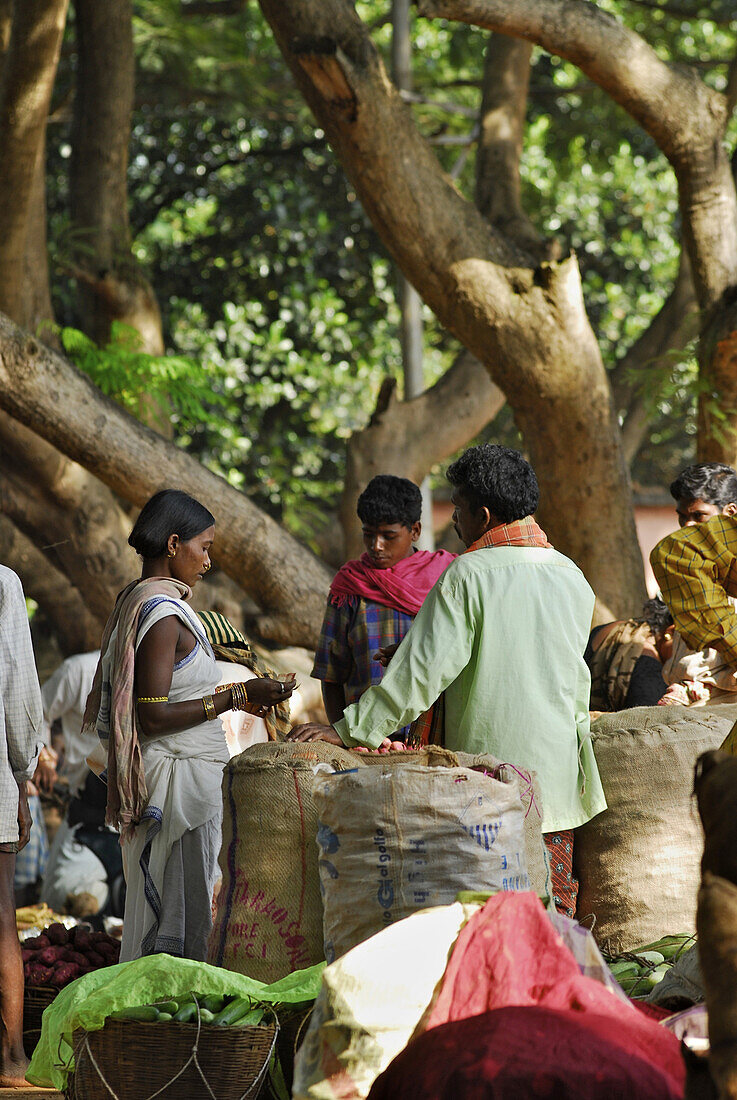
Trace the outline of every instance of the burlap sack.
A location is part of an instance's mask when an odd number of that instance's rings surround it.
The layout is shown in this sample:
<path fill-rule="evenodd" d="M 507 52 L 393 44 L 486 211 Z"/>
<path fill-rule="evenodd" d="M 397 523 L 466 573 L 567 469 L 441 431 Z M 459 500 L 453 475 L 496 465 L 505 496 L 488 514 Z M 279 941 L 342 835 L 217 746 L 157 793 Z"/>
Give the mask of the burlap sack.
<path fill-rule="evenodd" d="M 702 752 L 719 747 L 737 718 L 737 707 L 722 705 L 712 708 L 655 707 L 634 709 L 601 716 L 592 725 L 593 745 L 609 809 L 575 831 L 574 848 L 575 871 L 580 883 L 576 918 L 595 916 L 594 935 L 604 950 L 616 954 L 659 939 L 664 934 L 694 931 L 703 839 L 702 830 L 692 795 L 695 762 Z"/>
<path fill-rule="evenodd" d="M 480 771 L 464 768 L 387 766 L 322 776 L 313 792 L 320 822 L 318 832 L 319 866 L 324 908 L 325 952 L 329 963 L 380 931 L 422 909 L 451 904 L 460 891 L 529 890 L 520 779 L 513 773 L 504 782 Z"/>
<path fill-rule="evenodd" d="M 314 804 L 315 766 L 322 763 L 335 770 L 362 768 L 391 760 L 391 766 L 436 763 L 455 763 L 455 757 L 441 749 L 377 756 L 362 754 L 323 743 L 297 744 L 272 742 L 252 746 L 227 764 L 223 785 L 223 835 L 220 859 L 222 881 L 217 914 L 209 942 L 208 961 L 267 983 L 323 960 L 323 919 L 317 859 L 317 815 Z"/>

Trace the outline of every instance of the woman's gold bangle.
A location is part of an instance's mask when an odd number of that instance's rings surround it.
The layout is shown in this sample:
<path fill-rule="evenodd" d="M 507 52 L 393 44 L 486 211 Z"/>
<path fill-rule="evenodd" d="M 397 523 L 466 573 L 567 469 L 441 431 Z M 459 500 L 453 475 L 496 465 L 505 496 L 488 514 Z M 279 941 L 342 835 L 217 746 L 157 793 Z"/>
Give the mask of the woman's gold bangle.
<path fill-rule="evenodd" d="M 168 702 L 168 697 L 137 697 L 137 703 L 164 703 Z"/>
<path fill-rule="evenodd" d="M 217 718 L 217 714 L 213 697 L 212 695 L 208 695 L 202 698 L 202 703 L 207 721 L 211 721 Z"/>

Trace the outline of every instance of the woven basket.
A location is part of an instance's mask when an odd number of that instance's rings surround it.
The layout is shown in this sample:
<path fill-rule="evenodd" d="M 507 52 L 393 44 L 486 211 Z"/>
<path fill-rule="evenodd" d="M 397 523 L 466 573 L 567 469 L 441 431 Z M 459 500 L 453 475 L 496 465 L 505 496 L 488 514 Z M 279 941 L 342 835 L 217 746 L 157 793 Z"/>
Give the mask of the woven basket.
<path fill-rule="evenodd" d="M 278 1026 L 200 1026 L 198 1040 L 198 1025 L 173 1022 L 146 1023 L 108 1019 L 102 1029 L 90 1032 L 81 1029 L 74 1032 L 75 1070 L 64 1093 L 67 1100 L 109 1100 L 112 1094 L 120 1100 L 143 1100 L 157 1093 L 157 1100 L 206 1100 L 211 1096 L 219 1100 L 255 1100 L 259 1093 L 277 1037 Z M 196 1046 L 196 1062 L 192 1056 Z"/>
<path fill-rule="evenodd" d="M 27 1056 L 31 1056 L 39 1040 L 41 1032 L 41 1020 L 44 1010 L 52 1003 L 59 991 L 57 988 L 42 986 L 26 986 L 24 992 L 24 1013 L 23 1036 L 24 1048 Z"/>

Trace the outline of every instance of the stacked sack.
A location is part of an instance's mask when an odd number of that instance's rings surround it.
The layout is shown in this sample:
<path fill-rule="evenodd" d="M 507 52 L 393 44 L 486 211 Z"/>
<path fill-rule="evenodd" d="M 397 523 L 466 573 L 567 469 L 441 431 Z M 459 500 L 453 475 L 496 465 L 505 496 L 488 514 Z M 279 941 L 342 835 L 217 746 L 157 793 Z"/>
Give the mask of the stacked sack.
<path fill-rule="evenodd" d="M 580 883 L 577 907 L 578 920 L 594 915 L 593 933 L 605 952 L 614 956 L 671 933 L 692 932 L 695 927 L 696 898 L 699 885 L 702 831 L 692 798 L 695 763 L 701 753 L 720 747 L 737 719 L 737 706 L 721 705 L 710 708 L 658 707 L 633 709 L 601 716 L 591 726 L 594 751 L 609 809 L 576 830 L 574 848 L 575 871 Z"/>
<path fill-rule="evenodd" d="M 514 862 L 504 869 L 511 884 L 548 893 L 548 870 L 542 842 L 540 797 L 535 778 L 510 768 L 496 780 L 488 774 L 500 764 L 491 757 L 464 756 L 436 748 L 383 755 L 360 754 L 322 742 L 256 744 L 229 762 L 225 772 L 223 838 L 220 863 L 223 878 L 218 910 L 209 944 L 208 961 L 267 983 L 324 960 L 323 913 L 317 839 L 319 825 L 315 789 L 334 780 L 339 790 L 343 775 L 423 773 L 418 795 L 426 819 L 434 788 L 445 782 L 453 789 L 458 820 L 455 830 L 456 856 L 461 872 L 450 889 L 496 889 L 490 878 L 463 873 L 469 851 L 483 855 L 482 863 L 491 866 L 490 852 L 496 840 L 488 830 L 500 815 L 478 816 L 478 790 L 510 788 L 505 801 L 514 804 L 517 826 Z M 377 823 L 364 813 L 359 826 L 354 805 L 340 810 L 342 822 L 353 822 L 371 851 Z M 439 780 L 436 774 L 464 763 L 469 774 L 458 784 Z M 421 899 L 402 906 L 401 915 L 423 907 Z M 342 824 L 332 816 L 327 827 L 335 837 Z M 358 927 L 349 936 L 364 934 Z M 404 781 L 399 786 L 409 788 L 414 784 Z M 401 830 L 404 810 L 398 819 Z M 323 866 L 323 877 L 331 872 Z"/>

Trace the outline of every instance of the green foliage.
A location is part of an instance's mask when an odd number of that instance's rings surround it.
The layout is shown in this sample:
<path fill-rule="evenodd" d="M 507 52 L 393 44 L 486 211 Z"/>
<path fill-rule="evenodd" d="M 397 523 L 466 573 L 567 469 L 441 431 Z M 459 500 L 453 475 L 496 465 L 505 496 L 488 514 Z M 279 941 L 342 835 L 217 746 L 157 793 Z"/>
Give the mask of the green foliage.
<path fill-rule="evenodd" d="M 158 292 L 167 343 L 177 354 L 152 362 L 118 332 L 106 350 L 77 345 L 74 357 L 103 387 L 135 412 L 143 392 L 171 402 L 178 441 L 299 531 L 312 524 L 312 512 L 335 502 L 342 481 L 345 438 L 369 419 L 382 377 L 401 370 L 393 268 L 354 193 L 289 75 L 255 0 L 233 16 L 192 15 L 183 0 L 134 0 L 138 80 L 129 176 L 134 252 Z M 629 116 L 573 66 L 536 49 L 533 55 L 526 138 L 521 168 L 524 206 L 540 230 L 577 252 L 590 319 L 612 372 L 667 298 L 677 266 L 680 230 L 674 175 L 656 147 Z M 487 32 L 466 25 L 413 18 L 414 119 L 469 200 L 474 192 L 475 138 Z M 667 10 L 619 0 L 600 0 L 598 5 L 640 32 L 666 60 L 695 64 L 706 82 L 721 89 L 737 42 L 728 17 L 731 0 L 673 0 L 687 14 L 675 19 Z M 652 427 L 635 472 L 641 479 L 666 478 L 691 455 L 697 370 L 688 351 L 664 371 L 646 370 L 645 390 L 652 410 Z M 59 122 L 49 149 L 48 187 L 53 260 L 64 265 L 70 132 Z M 389 0 L 358 0 L 355 5 L 388 65 L 391 36 Z M 435 379 L 453 358 L 454 341 L 427 315 L 427 381 Z M 66 278 L 55 280 L 56 313 L 67 328 L 79 328 Z M 508 409 L 488 431 L 515 444 L 519 442 Z M 73 82 L 73 48 L 61 61 L 60 94 Z"/>
<path fill-rule="evenodd" d="M 60 328 L 59 333 L 63 347 L 70 360 L 90 377 L 97 387 L 137 417 L 144 406 L 166 409 L 170 407 L 180 416 L 194 422 L 203 421 L 217 427 L 223 420 L 214 414 L 212 406 L 224 404 L 222 396 L 213 391 L 214 371 L 208 364 L 198 365 L 186 356 L 152 356 L 141 351 L 142 340 L 137 330 L 118 322 L 113 322 L 109 343 L 101 348 L 80 330 L 70 327 Z"/>

